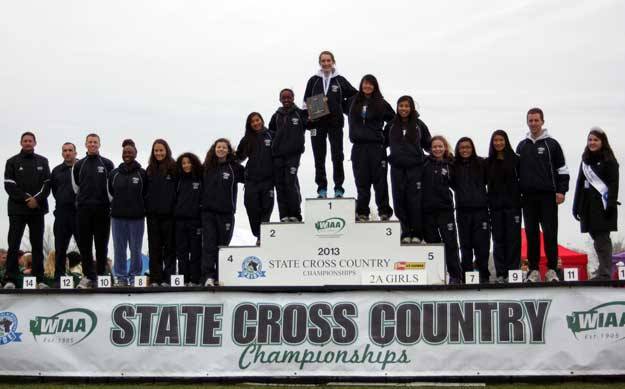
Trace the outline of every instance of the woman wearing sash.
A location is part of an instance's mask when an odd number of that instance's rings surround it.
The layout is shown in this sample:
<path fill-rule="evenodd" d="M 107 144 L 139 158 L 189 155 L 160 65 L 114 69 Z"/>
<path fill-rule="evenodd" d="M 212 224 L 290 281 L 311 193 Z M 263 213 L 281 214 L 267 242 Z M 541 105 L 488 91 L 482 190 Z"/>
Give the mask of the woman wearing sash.
<path fill-rule="evenodd" d="M 587 140 L 587 145 L 583 154 L 577 181 L 573 207 L 573 217 L 580 222 L 582 234 L 588 232 L 593 240 L 599 263 L 599 267 L 596 275 L 591 280 L 607 280 L 611 279 L 612 243 L 610 236 L 610 231 L 617 231 L 617 205 L 621 204 L 617 201 L 619 180 L 618 163 L 610 146 L 605 132 L 600 127 L 594 127 L 590 130 Z"/>
<path fill-rule="evenodd" d="M 320 71 L 308 80 L 304 95 L 303 109 L 307 109 L 306 100 L 311 97 L 322 95 L 326 102 L 330 113 L 313 121 L 310 125 L 311 131 L 311 141 L 315 163 L 315 181 L 318 187 L 318 198 L 327 198 L 327 185 L 328 185 L 325 167 L 327 148 L 326 139 L 329 139 L 333 168 L 334 194 L 336 198 L 343 197 L 345 191 L 343 187 L 344 177 L 343 159 L 344 161 L 343 145 L 344 107 L 347 100 L 358 92 L 336 69 L 334 55 L 328 51 L 322 51 L 319 56 Z"/>

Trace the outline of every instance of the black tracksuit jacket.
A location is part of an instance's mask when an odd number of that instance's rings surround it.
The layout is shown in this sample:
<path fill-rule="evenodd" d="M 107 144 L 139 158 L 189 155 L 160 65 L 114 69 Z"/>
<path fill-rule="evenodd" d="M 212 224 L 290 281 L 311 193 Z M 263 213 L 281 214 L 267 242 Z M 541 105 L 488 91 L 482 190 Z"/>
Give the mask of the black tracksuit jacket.
<path fill-rule="evenodd" d="M 108 188 L 108 177 L 114 166 L 110 160 L 99 155 L 87 155 L 87 156 L 77 162 L 74 166 L 72 171 L 73 185 L 76 196 L 77 208 L 86 207 L 95 208 L 102 207 L 110 207 L 110 202 Z"/>
<path fill-rule="evenodd" d="M 122 163 L 110 173 L 109 184 L 109 192 L 113 198 L 111 204 L 111 216 L 115 218 L 132 219 L 142 219 L 145 215 L 145 198 L 147 191 L 147 177 L 145 171 L 138 162 L 134 161 L 130 165 Z"/>
<path fill-rule="evenodd" d="M 269 132 L 273 134 L 272 151 L 274 157 L 284 157 L 303 154 L 305 149 L 305 132 L 308 124 L 307 117 L 307 111 L 299 109 L 294 104 L 288 111 L 281 107 L 273 114 L 269 123 Z"/>
<path fill-rule="evenodd" d="M 195 219 L 200 219 L 202 192 L 202 177 L 197 177 L 191 173 L 182 173 L 179 178 L 178 183 L 176 201 L 174 212 L 174 215 L 177 220 L 180 219 L 188 220 Z"/>
<path fill-rule="evenodd" d="M 8 201 L 8 215 L 31 215 L 46 214 L 48 211 L 48 205 L 47 198 L 50 192 L 50 173 L 48 160 L 44 157 L 34 153 L 21 152 L 7 160 L 5 170 L 5 190 L 9 196 Z M 37 200 L 39 207 L 34 209 L 29 208 L 26 204 L 25 200 L 33 195 Z"/>
<path fill-rule="evenodd" d="M 216 168 L 204 171 L 202 185 L 202 191 L 201 208 L 203 212 L 211 212 L 221 214 L 234 214 L 236 210 L 238 188 L 237 183 L 244 183 L 244 169 L 239 163 L 232 161 L 220 163 Z"/>

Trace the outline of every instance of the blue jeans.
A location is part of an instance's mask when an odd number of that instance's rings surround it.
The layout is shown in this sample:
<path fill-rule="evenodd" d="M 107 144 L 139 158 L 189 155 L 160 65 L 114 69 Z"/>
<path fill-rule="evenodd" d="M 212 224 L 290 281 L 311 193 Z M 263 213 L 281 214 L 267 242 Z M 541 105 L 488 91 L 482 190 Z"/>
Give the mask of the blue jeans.
<path fill-rule="evenodd" d="M 114 273 L 119 281 L 133 282 L 135 276 L 141 275 L 142 267 L 142 256 L 141 252 L 144 232 L 144 219 L 130 219 L 112 218 L 112 232 L 114 244 Z M 127 249 L 130 248 L 130 267 L 128 267 L 127 260 Z"/>

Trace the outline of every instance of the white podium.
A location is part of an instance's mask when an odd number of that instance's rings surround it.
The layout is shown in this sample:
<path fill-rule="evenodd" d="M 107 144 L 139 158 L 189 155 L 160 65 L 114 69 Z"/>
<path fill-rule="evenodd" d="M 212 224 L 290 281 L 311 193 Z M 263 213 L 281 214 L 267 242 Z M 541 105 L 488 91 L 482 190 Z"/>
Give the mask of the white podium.
<path fill-rule="evenodd" d="M 400 244 L 400 225 L 398 221 L 372 222 L 355 222 L 355 200 L 351 198 L 335 199 L 305 199 L 306 210 L 304 223 L 266 223 L 261 226 L 261 246 L 219 247 L 219 279 L 222 286 L 312 286 L 335 285 L 423 285 L 444 284 L 446 279 L 443 244 Z"/>

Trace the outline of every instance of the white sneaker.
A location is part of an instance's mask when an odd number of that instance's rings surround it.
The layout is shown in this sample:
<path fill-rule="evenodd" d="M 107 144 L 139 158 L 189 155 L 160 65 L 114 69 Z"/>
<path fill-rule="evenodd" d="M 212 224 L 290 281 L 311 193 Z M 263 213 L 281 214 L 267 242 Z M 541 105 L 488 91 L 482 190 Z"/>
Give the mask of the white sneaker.
<path fill-rule="evenodd" d="M 494 282 L 496 284 L 505 284 L 507 282 L 505 278 L 506 277 L 501 276 L 500 276 L 496 277 L 496 278 Z"/>
<path fill-rule="evenodd" d="M 534 270 L 530 271 L 526 279 L 526 282 L 530 282 L 534 283 L 543 281 L 541 279 L 540 272 L 537 270 Z"/>
<path fill-rule="evenodd" d="M 290 221 L 289 217 L 284 217 L 280 219 L 282 221 L 280 222 L 287 223 Z"/>
<path fill-rule="evenodd" d="M 214 279 L 212 278 L 207 278 L 204 284 L 204 287 L 211 287 L 215 286 Z"/>
<path fill-rule="evenodd" d="M 150 284 L 150 287 L 160 287 L 160 284 L 156 282 L 154 282 Z"/>
<path fill-rule="evenodd" d="M 545 281 L 548 282 L 559 282 L 560 280 L 555 270 L 550 269 L 546 272 L 545 277 Z"/>
<path fill-rule="evenodd" d="M 83 277 L 80 281 L 77 287 L 79 289 L 88 289 L 92 288 L 93 283 L 89 278 L 85 277 Z"/>
<path fill-rule="evenodd" d="M 370 216 L 362 214 L 364 215 L 357 215 L 356 221 L 360 222 L 364 222 L 369 221 L 369 217 Z"/>
<path fill-rule="evenodd" d="M 406 244 L 410 244 L 411 242 L 411 238 L 409 237 L 405 237 L 401 239 L 401 243 Z"/>
<path fill-rule="evenodd" d="M 6 289 L 16 289 L 16 285 L 13 282 L 9 281 L 4 285 L 5 286 L 2 288 Z"/>
<path fill-rule="evenodd" d="M 42 282 L 40 282 L 39 284 L 38 282 L 37 289 L 49 289 L 49 286 L 46 284 Z"/>
<path fill-rule="evenodd" d="M 300 222 L 298 218 L 296 217 L 289 217 L 289 222 L 296 223 Z"/>
<path fill-rule="evenodd" d="M 417 237 L 412 237 L 411 239 L 411 243 L 415 244 L 419 244 L 422 243 L 421 239 L 420 239 Z"/>
<path fill-rule="evenodd" d="M 162 287 L 170 287 L 170 284 L 166 282 L 163 282 L 159 285 Z"/>

